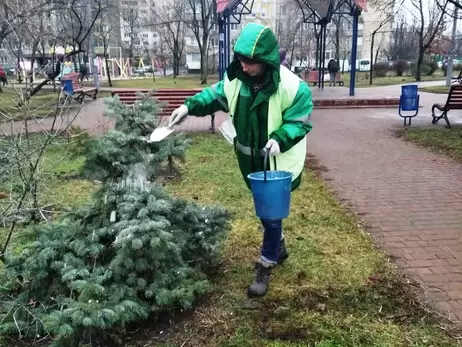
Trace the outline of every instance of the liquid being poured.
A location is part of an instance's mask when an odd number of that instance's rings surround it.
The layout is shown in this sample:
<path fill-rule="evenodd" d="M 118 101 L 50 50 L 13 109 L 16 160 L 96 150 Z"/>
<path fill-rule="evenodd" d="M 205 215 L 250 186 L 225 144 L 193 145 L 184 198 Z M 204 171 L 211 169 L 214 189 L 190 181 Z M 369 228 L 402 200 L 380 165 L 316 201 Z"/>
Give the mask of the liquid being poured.
<path fill-rule="evenodd" d="M 125 177 L 119 184 L 119 188 L 132 188 L 141 189 L 145 188 L 146 184 L 148 183 L 147 174 L 147 169 L 145 163 L 137 163 L 130 169 Z"/>

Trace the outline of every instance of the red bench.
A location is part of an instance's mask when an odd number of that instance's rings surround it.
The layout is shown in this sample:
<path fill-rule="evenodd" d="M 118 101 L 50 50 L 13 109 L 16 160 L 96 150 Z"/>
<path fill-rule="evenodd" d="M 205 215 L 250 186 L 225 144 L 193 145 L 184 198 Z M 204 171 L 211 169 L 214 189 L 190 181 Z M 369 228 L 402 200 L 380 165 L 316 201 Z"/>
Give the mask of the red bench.
<path fill-rule="evenodd" d="M 76 72 L 72 72 L 67 74 L 62 77 L 61 81 L 70 80 L 72 81 L 72 86 L 73 88 L 72 92 L 66 91 L 71 96 L 78 102 L 82 103 L 85 96 L 88 96 L 95 100 L 97 99 L 97 95 L 98 91 L 96 88 L 83 88 L 83 87 L 80 81 L 80 74 Z"/>
<path fill-rule="evenodd" d="M 305 79 L 304 77 L 305 82 L 309 84 L 313 84 L 315 87 L 318 83 L 319 79 L 319 71 L 317 70 L 311 70 L 307 72 L 305 72 Z M 338 73 L 337 72 L 335 83 L 339 85 L 340 86 L 344 86 L 344 82 L 341 78 L 340 74 Z M 325 79 L 324 84 L 329 83 L 328 79 L 327 82 Z M 306 76 L 308 73 L 308 77 Z"/>
<path fill-rule="evenodd" d="M 162 117 L 169 117 L 174 110 L 184 104 L 185 99 L 196 94 L 202 90 L 200 89 L 159 89 L 154 92 L 153 97 L 162 102 L 166 103 L 165 108 L 164 106 L 160 115 Z M 138 99 L 137 93 L 141 93 L 146 94 L 152 90 L 146 89 L 140 89 L 136 90 L 132 89 L 120 90 L 115 90 L 111 92 L 112 97 L 117 95 L 122 103 L 129 105 L 133 105 Z M 211 125 L 210 130 L 215 133 L 215 116 L 213 113 L 211 116 Z"/>

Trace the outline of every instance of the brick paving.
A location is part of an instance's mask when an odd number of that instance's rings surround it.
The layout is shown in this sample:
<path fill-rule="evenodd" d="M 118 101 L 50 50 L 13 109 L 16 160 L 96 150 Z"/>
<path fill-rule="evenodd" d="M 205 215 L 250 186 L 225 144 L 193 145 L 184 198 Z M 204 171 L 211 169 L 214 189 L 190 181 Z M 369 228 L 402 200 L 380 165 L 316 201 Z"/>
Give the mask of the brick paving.
<path fill-rule="evenodd" d="M 393 137 L 390 130 L 393 126 L 401 127 L 401 121 L 396 112 L 363 110 L 359 111 L 333 111 L 316 111 L 313 116 L 313 131 L 308 138 L 308 149 L 329 170 L 322 174 L 339 197 L 348 201 L 354 211 L 371 226 L 370 233 L 395 259 L 398 265 L 409 275 L 423 284 L 428 298 L 453 322 L 462 328 L 462 165 L 446 157 L 437 155 Z M 429 124 L 430 119 L 427 106 L 416 121 Z"/>

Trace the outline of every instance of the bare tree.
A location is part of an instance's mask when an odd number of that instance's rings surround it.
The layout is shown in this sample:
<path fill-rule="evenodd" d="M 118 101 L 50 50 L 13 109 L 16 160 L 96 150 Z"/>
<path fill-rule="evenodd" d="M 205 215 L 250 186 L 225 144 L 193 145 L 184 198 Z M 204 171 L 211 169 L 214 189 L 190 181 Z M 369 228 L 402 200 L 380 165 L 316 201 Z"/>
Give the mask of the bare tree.
<path fill-rule="evenodd" d="M 121 12 L 122 21 L 123 21 L 125 29 L 125 33 L 129 35 L 128 41 L 126 36 L 124 39 L 124 42 L 128 42 L 128 46 L 126 43 L 126 47 L 130 61 L 130 66 L 134 65 L 135 48 L 140 45 L 140 41 L 139 32 L 142 25 L 141 20 L 138 9 L 126 5 L 122 7 Z"/>
<path fill-rule="evenodd" d="M 388 50 L 388 55 L 391 56 L 392 60 L 413 60 L 417 58 L 419 48 L 418 39 L 416 31 L 414 27 L 408 25 L 406 20 L 404 16 L 400 16 L 392 30 L 390 44 Z"/>
<path fill-rule="evenodd" d="M 152 8 L 153 18 L 151 18 L 151 26 L 159 33 L 167 47 L 168 47 L 172 54 L 173 66 L 173 73 L 174 77 L 179 76 L 180 65 L 185 45 L 185 25 L 184 23 L 187 5 L 186 0 L 181 0 L 177 1 L 173 0 L 167 0 L 161 8 L 155 7 Z"/>
<path fill-rule="evenodd" d="M 335 58 L 338 62 L 341 56 L 341 52 L 349 49 L 349 40 L 346 40 L 347 36 L 347 32 L 346 27 L 350 26 L 351 22 L 349 18 L 343 14 L 335 14 L 332 18 L 332 23 L 334 27 L 334 30 L 329 30 L 330 38 L 335 48 Z"/>
<path fill-rule="evenodd" d="M 57 213 L 54 203 L 44 202 L 44 193 L 49 191 L 49 187 L 44 186 L 44 178 L 52 174 L 63 158 L 56 158 L 56 162 L 51 162 L 45 158 L 47 150 L 59 141 L 62 147 L 63 135 L 67 135 L 70 142 L 73 138 L 71 127 L 80 110 L 72 111 L 67 107 L 59 107 L 60 93 L 54 99 L 39 108 L 49 110 L 45 120 L 37 117 L 33 98 L 28 98 L 20 89 L 15 89 L 16 93 L 13 97 L 18 100 L 16 109 L 4 110 L 0 104 L 0 185 L 5 190 L 0 193 L 0 224 L 6 231 L 5 237 L 1 239 L 0 256 L 0 261 L 4 262 L 13 236 L 20 226 L 50 221 L 51 215 Z M 41 132 L 41 136 L 32 136 L 37 132 Z"/>
<path fill-rule="evenodd" d="M 207 84 L 208 68 L 208 49 L 213 32 L 215 21 L 216 23 L 216 0 L 187 0 L 189 6 L 186 10 L 185 21 L 187 25 L 194 35 L 198 45 L 201 58 L 201 84 Z"/>
<path fill-rule="evenodd" d="M 377 62 L 379 49 L 378 47 L 374 58 L 374 54 L 376 35 L 382 31 L 385 26 L 389 24 L 393 21 L 394 15 L 391 7 L 387 6 L 382 6 L 377 9 L 383 14 L 380 18 L 371 34 L 370 53 L 370 64 L 371 68 L 369 76 L 369 83 L 371 86 L 373 82 L 374 64 Z M 382 34 L 382 40 L 383 38 L 383 32 Z"/>
<path fill-rule="evenodd" d="M 312 50 L 313 36 L 313 27 L 309 24 L 304 22 L 304 17 L 299 5 L 293 1 L 287 0 L 280 5 L 276 22 L 276 27 L 275 29 L 280 47 L 286 49 L 286 50 L 290 56 L 289 66 L 293 64 L 293 60 L 296 56 L 301 60 L 305 57 L 310 56 Z"/>
<path fill-rule="evenodd" d="M 20 26 L 28 22 L 39 13 L 48 13 L 56 7 L 55 1 L 51 0 L 26 0 L 22 1 L 18 0 L 0 0 L 0 44 L 15 30 Z"/>
<path fill-rule="evenodd" d="M 112 83 L 108 60 L 109 58 L 109 54 L 108 49 L 111 32 L 114 30 L 109 23 L 105 19 L 103 15 L 96 23 L 95 28 L 95 37 L 99 42 L 99 43 L 103 48 L 103 55 L 108 81 L 109 86 L 112 87 Z"/>
<path fill-rule="evenodd" d="M 61 57 L 60 62 L 69 57 L 73 57 L 78 54 L 88 52 L 88 39 L 90 34 L 94 29 L 96 22 L 104 10 L 108 8 L 107 0 L 94 0 L 90 3 L 84 0 L 73 0 L 69 3 L 62 3 L 54 10 L 56 18 L 56 22 L 60 25 L 56 31 L 56 41 L 74 48 L 71 52 L 67 53 L 65 57 Z M 49 81 L 54 81 L 58 74 L 58 71 L 50 71 L 46 79 L 34 88 L 30 90 L 28 97 L 32 97 L 44 87 Z"/>
<path fill-rule="evenodd" d="M 436 36 L 444 31 L 445 23 L 445 10 L 448 3 L 447 1 L 441 9 L 436 0 L 429 0 L 426 5 L 429 11 L 428 16 L 424 14 L 424 7 L 423 0 L 410 0 L 410 2 L 417 12 L 416 21 L 417 19 L 416 30 L 419 45 L 416 74 L 416 80 L 421 81 L 421 65 L 422 65 L 425 53 L 432 43 Z"/>

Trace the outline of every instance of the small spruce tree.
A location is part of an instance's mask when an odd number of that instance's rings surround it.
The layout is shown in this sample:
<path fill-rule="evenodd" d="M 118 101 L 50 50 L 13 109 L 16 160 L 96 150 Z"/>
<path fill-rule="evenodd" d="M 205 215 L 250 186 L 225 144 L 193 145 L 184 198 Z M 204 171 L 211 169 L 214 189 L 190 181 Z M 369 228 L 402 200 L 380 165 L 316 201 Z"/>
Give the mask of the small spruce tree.
<path fill-rule="evenodd" d="M 106 340 L 114 331 L 129 323 L 148 318 L 151 313 L 173 308 L 190 308 L 197 297 L 207 290 L 207 268 L 217 265 L 221 242 L 229 226 L 229 216 L 225 210 L 216 206 L 206 206 L 173 197 L 156 181 L 157 170 L 169 155 L 182 158 L 188 142 L 182 133 L 160 143 L 150 143 L 145 140 L 158 123 L 159 104 L 147 96 L 138 101 L 133 108 L 122 105 L 118 100 L 110 101 L 107 114 L 114 120 L 115 129 L 90 142 L 84 166 L 84 173 L 103 182 L 88 205 L 59 220 L 36 226 L 30 231 L 33 241 L 25 245 L 21 254 L 9 255 L 6 262 L 3 283 L 0 289 L 2 299 L 0 333 L 35 339 L 50 335 L 54 346 L 115 345 Z"/>

